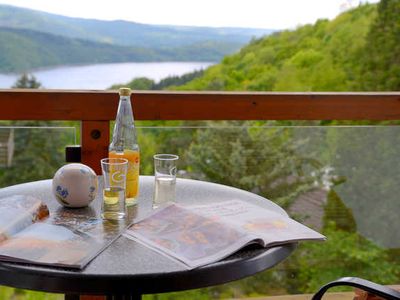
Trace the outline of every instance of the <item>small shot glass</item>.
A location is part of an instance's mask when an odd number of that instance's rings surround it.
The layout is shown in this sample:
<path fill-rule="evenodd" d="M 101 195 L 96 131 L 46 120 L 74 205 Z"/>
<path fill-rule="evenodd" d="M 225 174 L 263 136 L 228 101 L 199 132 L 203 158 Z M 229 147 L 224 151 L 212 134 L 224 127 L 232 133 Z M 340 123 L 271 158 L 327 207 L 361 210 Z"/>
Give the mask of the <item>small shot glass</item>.
<path fill-rule="evenodd" d="M 176 193 L 176 182 L 177 164 L 179 156 L 172 154 L 155 154 L 154 157 L 154 168 L 155 184 L 153 204 L 153 209 L 160 207 L 166 203 L 175 201 Z"/>
<path fill-rule="evenodd" d="M 101 215 L 103 219 L 113 220 L 117 220 L 125 218 L 126 214 L 126 207 L 125 203 L 126 199 L 126 178 L 128 166 L 128 160 L 123 158 L 105 158 L 101 160 L 101 164 L 103 177 L 103 199 L 101 209 Z"/>

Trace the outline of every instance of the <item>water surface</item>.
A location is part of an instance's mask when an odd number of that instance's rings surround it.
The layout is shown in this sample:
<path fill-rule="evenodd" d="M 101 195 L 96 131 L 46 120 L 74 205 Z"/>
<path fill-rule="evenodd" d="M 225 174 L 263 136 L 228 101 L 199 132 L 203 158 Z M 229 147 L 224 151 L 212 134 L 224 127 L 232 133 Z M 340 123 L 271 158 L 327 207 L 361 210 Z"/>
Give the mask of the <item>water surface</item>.
<path fill-rule="evenodd" d="M 51 89 L 106 89 L 115 84 L 121 84 L 126 83 L 136 77 L 146 77 L 158 81 L 166 77 L 176 75 L 180 75 L 197 70 L 204 69 L 212 64 L 207 62 L 149 62 L 145 63 L 123 63 L 101 64 L 77 66 L 65 66 L 33 71 L 31 72 L 42 85 L 44 88 Z M 0 74 L 0 88 L 10 88 L 16 81 L 20 75 L 18 74 Z"/>

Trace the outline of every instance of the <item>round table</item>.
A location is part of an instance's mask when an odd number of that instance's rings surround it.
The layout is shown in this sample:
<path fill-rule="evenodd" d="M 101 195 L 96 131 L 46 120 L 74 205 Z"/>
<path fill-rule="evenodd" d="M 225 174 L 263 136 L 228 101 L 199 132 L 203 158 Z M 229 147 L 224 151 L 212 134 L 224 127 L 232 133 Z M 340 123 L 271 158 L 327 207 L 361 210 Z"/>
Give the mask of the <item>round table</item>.
<path fill-rule="evenodd" d="M 297 243 L 288 244 L 267 249 L 253 247 L 244 249 L 221 261 L 191 270 L 187 270 L 180 264 L 154 251 L 139 243 L 121 236 L 96 257 L 83 269 L 78 271 L 60 268 L 41 267 L 23 264 L 0 262 L 0 284 L 19 288 L 73 295 L 114 295 L 112 299 L 140 299 L 141 294 L 157 293 L 186 290 L 216 285 L 243 278 L 272 267 L 288 257 L 295 248 Z M 201 181 L 185 179 L 177 179 L 177 186 L 176 201 L 187 203 L 203 203 L 237 199 L 244 200 L 286 215 L 284 210 L 269 200 L 252 193 L 228 186 Z M 0 198 L 11 195 L 19 194 L 36 196 L 46 202 L 50 210 L 60 209 L 60 205 L 53 198 L 51 190 L 51 180 L 43 180 L 7 187 L 0 190 Z M 140 176 L 140 194 L 135 213 L 139 219 L 151 212 L 154 184 L 154 176 Z M 101 196 L 99 192 L 96 200 L 92 202 L 89 208 L 99 216 Z M 80 296 L 68 296 L 67 299 L 78 299 Z"/>

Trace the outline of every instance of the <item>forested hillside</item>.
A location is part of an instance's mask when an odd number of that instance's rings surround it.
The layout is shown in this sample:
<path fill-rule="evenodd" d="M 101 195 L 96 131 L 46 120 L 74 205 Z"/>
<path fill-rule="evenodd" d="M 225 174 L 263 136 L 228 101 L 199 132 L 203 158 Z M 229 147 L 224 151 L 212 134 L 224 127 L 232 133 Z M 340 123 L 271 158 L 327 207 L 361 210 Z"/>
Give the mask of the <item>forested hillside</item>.
<path fill-rule="evenodd" d="M 10 72 L 25 71 L 40 67 L 68 64 L 117 62 L 140 61 L 146 61 L 150 60 L 157 61 L 166 59 L 166 56 L 159 52 L 147 49 L 119 46 L 77 39 L 72 39 L 41 32 L 23 29 L 0 28 L 0 72 Z"/>
<path fill-rule="evenodd" d="M 266 91 L 343 91 L 369 89 L 363 83 L 362 69 L 366 58 L 365 52 L 369 50 L 365 48 L 368 33 L 376 15 L 376 5 L 365 4 L 342 14 L 332 21 L 326 20 L 319 20 L 314 24 L 300 27 L 295 30 L 283 31 L 264 38 L 254 40 L 247 46 L 241 49 L 239 53 L 225 57 L 221 63 L 211 67 L 205 72 L 203 76 L 180 88 L 187 90 L 233 90 Z M 394 34 L 390 42 L 393 43 Z M 396 18 L 400 18 L 399 13 Z"/>
<path fill-rule="evenodd" d="M 32 68 L 52 66 L 63 64 L 123 62 L 185 61 L 208 61 L 217 62 L 228 54 L 234 53 L 250 41 L 252 37 L 262 36 L 273 31 L 269 29 L 196 27 L 167 25 L 167 26 L 143 24 L 119 20 L 109 21 L 67 17 L 28 9 L 5 5 L 0 5 L 0 72 L 29 72 Z"/>
<path fill-rule="evenodd" d="M 139 47 L 115 45 L 107 43 L 101 43 L 93 41 L 66 37 L 27 29 L 21 29 L 4 27 L 0 27 L 0 73 L 15 72 L 27 72 L 36 68 L 62 65 L 104 63 L 121 62 L 145 62 L 168 61 L 217 61 L 227 53 L 232 51 L 232 46 L 239 47 L 226 42 L 205 42 L 194 45 L 165 49 L 154 49 Z"/>

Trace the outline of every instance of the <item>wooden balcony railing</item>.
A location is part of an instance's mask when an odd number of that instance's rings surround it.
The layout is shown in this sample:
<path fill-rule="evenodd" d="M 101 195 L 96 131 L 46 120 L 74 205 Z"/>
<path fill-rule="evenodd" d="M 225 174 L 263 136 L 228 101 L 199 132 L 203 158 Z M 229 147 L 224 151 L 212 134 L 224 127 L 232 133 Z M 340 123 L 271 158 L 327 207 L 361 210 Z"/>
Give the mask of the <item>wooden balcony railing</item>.
<path fill-rule="evenodd" d="M 136 91 L 132 97 L 135 120 L 400 120 L 400 92 L 380 93 L 287 93 L 207 92 L 148 92 Z M 114 91 L 31 90 L 0 90 L 0 120 L 81 120 L 81 128 L 82 162 L 90 166 L 99 173 L 99 160 L 107 155 L 107 149 L 109 142 L 109 122 L 115 118 L 118 104 L 118 94 Z"/>

